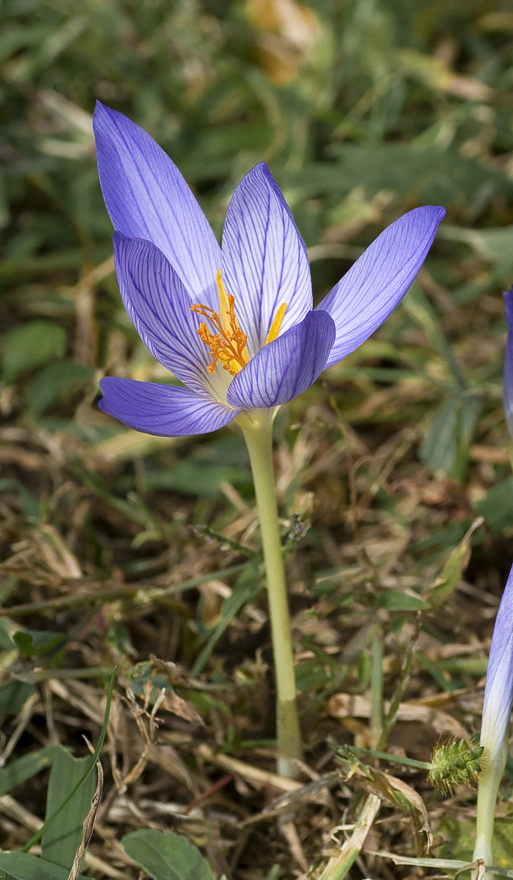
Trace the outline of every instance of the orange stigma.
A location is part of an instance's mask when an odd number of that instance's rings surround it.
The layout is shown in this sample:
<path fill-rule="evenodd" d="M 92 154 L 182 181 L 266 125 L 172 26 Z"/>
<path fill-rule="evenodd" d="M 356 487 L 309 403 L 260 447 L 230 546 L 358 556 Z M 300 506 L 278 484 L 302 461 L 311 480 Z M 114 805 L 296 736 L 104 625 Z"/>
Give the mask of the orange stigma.
<path fill-rule="evenodd" d="M 209 347 L 212 360 L 206 369 L 215 376 L 217 361 L 221 362 L 224 369 L 234 376 L 248 363 L 249 357 L 246 346 L 247 336 L 242 330 L 235 313 L 235 297 L 227 293 L 223 283 L 220 270 L 217 271 L 216 280 L 220 303 L 219 314 L 209 307 L 202 304 L 194 304 L 190 310 L 207 318 L 214 329 L 214 334 L 209 330 L 206 323 L 201 323 L 197 331 L 202 341 Z M 274 340 L 278 335 L 287 306 L 285 302 L 278 309 L 266 339 L 265 345 Z"/>

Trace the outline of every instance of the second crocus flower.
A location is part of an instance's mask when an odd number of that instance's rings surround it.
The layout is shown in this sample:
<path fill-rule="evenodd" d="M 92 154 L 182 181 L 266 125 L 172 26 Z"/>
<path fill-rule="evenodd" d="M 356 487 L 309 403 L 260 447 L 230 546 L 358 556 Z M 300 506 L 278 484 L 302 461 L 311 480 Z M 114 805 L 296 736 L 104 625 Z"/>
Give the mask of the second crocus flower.
<path fill-rule="evenodd" d="M 513 702 L 513 568 L 512 566 L 497 614 L 491 643 L 484 698 L 481 734 L 481 744 L 484 749 L 481 761 L 483 769 L 479 779 L 478 790 L 476 841 L 473 859 L 481 858 L 488 865 L 493 864 L 492 844 L 495 807 L 498 789 L 507 758 L 509 724 Z M 492 874 L 486 873 L 483 880 L 492 880 Z"/>

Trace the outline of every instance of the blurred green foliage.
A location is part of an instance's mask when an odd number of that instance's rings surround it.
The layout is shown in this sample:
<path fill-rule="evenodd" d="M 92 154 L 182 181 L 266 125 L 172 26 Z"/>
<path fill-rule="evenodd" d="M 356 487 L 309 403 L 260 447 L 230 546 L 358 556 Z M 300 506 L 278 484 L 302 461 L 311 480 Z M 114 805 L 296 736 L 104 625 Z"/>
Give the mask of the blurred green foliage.
<path fill-rule="evenodd" d="M 96 263 L 110 253 L 110 225 L 97 183 L 89 118 L 96 98 L 123 111 L 154 135 L 201 194 L 210 217 L 220 229 L 227 197 L 240 176 L 261 158 L 266 159 L 291 200 L 309 245 L 317 244 L 326 233 L 358 220 L 378 223 L 422 201 L 444 201 L 459 222 L 488 224 L 499 209 L 501 225 L 511 220 L 506 204 L 513 184 L 498 156 L 506 157 L 513 144 L 511 121 L 512 47 L 508 4 L 469 3 L 423 0 L 413 5 L 406 0 L 291 3 L 284 22 L 273 21 L 272 4 L 253 0 L 228 4 L 195 0 L 132 2 L 5 0 L 1 41 L 2 78 L 0 96 L 4 170 L 1 221 L 5 228 L 2 278 L 8 289 L 22 277 L 30 285 L 26 296 L 38 298 L 38 282 L 48 271 L 69 278 L 69 270 Z M 58 292 L 47 293 L 44 311 L 64 309 Z"/>

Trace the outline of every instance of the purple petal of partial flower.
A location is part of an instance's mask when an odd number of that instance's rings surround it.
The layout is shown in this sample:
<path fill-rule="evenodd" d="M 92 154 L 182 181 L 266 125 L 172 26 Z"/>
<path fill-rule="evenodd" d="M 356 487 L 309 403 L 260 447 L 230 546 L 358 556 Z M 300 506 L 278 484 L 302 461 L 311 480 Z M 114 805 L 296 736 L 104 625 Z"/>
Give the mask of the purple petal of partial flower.
<path fill-rule="evenodd" d="M 512 566 L 497 614 L 491 645 L 486 680 L 482 720 L 481 743 L 486 747 L 489 758 L 493 761 L 503 747 L 513 704 L 513 568 Z"/>
<path fill-rule="evenodd" d="M 154 435 L 169 436 L 190 435 L 213 432 L 229 423 L 240 411 L 202 396 L 187 388 L 163 385 L 113 377 L 101 379 L 100 384 L 103 396 L 98 405 L 101 410 L 133 429 Z"/>
<path fill-rule="evenodd" d="M 319 311 L 309 313 L 301 323 L 291 328 L 272 342 L 264 346 L 261 350 L 235 377 L 230 384 L 227 395 L 227 402 L 233 406 L 270 407 L 282 404 L 294 398 L 310 387 L 324 368 L 335 337 L 335 328 L 333 320 L 327 313 Z"/>
<path fill-rule="evenodd" d="M 337 337 L 326 366 L 331 366 L 360 346 L 383 322 L 391 313 L 408 290 L 420 268 L 431 245 L 439 223 L 445 214 L 445 208 L 427 206 L 415 209 L 404 215 L 384 230 L 317 307 L 329 313 L 334 319 L 337 329 Z"/>
<path fill-rule="evenodd" d="M 282 332 L 300 322 L 312 308 L 311 278 L 305 246 L 282 194 L 265 163 L 259 163 L 243 179 L 236 188 L 228 209 L 223 235 L 222 272 L 227 292 L 235 296 L 235 308 L 242 329 L 248 336 L 248 351 L 251 358 L 263 346 L 277 310 L 282 303 L 288 303 L 282 325 Z"/>
<path fill-rule="evenodd" d="M 141 238 L 153 242 L 166 256 L 189 292 L 194 302 L 203 302 L 212 307 L 217 307 L 216 273 L 221 267 L 221 257 L 219 245 L 209 224 L 190 188 L 172 161 L 146 132 L 122 114 L 106 107 L 98 102 L 93 122 L 96 140 L 99 175 L 105 202 L 115 229 L 130 238 Z"/>
<path fill-rule="evenodd" d="M 186 384 L 201 392 L 209 385 L 207 367 L 210 361 L 209 350 L 199 337 L 197 330 L 203 318 L 191 311 L 191 301 L 182 283 L 161 251 L 151 243 L 140 239 L 129 239 L 117 231 L 114 235 L 114 247 L 117 276 L 125 308 L 145 345 L 158 361 Z"/>
<path fill-rule="evenodd" d="M 503 382 L 503 400 L 506 420 L 509 433 L 513 442 L 513 287 L 509 293 L 504 293 L 505 308 L 508 325 L 508 334 L 507 338 L 505 360 Z"/>

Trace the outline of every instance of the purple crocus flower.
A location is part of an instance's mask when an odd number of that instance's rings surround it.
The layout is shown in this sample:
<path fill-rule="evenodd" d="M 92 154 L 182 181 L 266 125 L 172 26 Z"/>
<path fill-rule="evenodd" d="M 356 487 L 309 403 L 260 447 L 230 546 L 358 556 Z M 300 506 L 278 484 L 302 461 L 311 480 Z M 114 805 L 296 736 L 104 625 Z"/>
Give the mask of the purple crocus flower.
<path fill-rule="evenodd" d="M 508 334 L 507 338 L 503 382 L 503 400 L 507 426 L 510 436 L 513 442 L 513 286 L 509 293 L 504 292 L 505 309 L 508 326 Z"/>
<path fill-rule="evenodd" d="M 100 408 L 134 429 L 158 435 L 185 435 L 211 432 L 229 423 L 240 413 L 279 406 L 305 391 L 323 370 L 355 350 L 386 319 L 410 287 L 428 251 L 445 210 L 440 207 L 420 207 L 404 215 L 382 233 L 314 310 L 307 252 L 286 201 L 265 163 L 259 163 L 238 183 L 228 208 L 221 249 L 196 199 L 177 168 L 152 138 L 125 116 L 98 103 L 94 123 L 100 180 L 106 205 L 115 228 L 114 243 L 117 276 L 125 308 L 149 351 L 185 385 L 180 387 L 115 378 L 103 378 Z"/>
<path fill-rule="evenodd" d="M 481 734 L 481 744 L 485 749 L 485 761 L 494 764 L 501 764 L 513 702 L 513 568 L 512 566 L 498 610 L 492 637 L 485 687 Z"/>

